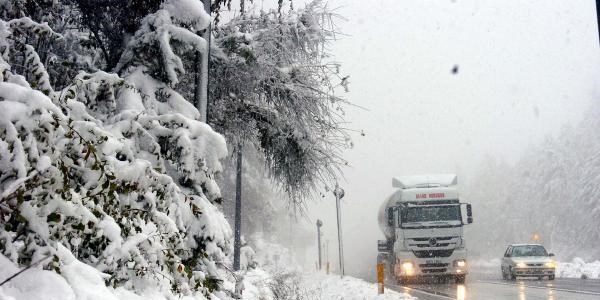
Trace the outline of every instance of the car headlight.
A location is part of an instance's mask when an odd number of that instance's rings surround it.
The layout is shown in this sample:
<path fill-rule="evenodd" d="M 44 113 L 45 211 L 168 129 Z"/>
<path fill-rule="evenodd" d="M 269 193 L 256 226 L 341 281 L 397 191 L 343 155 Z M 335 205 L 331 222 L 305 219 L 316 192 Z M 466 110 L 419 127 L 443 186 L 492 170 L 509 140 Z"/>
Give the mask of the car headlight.
<path fill-rule="evenodd" d="M 462 268 L 466 266 L 466 261 L 461 259 L 462 260 L 455 260 L 454 262 L 454 266 L 456 267 L 460 267 Z"/>
<path fill-rule="evenodd" d="M 527 264 L 523 262 L 517 262 L 515 266 L 518 268 L 526 268 L 527 266 Z"/>
<path fill-rule="evenodd" d="M 550 268 L 555 268 L 556 266 L 555 262 L 551 261 L 552 262 L 547 262 L 545 263 L 545 267 Z"/>

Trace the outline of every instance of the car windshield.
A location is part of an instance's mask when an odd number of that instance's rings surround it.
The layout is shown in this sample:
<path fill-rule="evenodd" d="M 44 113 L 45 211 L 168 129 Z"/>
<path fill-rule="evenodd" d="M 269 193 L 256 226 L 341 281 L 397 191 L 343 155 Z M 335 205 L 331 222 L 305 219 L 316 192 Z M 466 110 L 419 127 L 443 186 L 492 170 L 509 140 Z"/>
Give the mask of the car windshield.
<path fill-rule="evenodd" d="M 401 223 L 423 222 L 442 221 L 461 221 L 460 207 L 457 205 L 453 205 L 451 206 L 434 206 L 412 207 L 403 208 L 401 214 Z"/>
<path fill-rule="evenodd" d="M 515 257 L 536 256 L 548 256 L 547 252 L 543 246 L 535 245 L 527 245 L 525 246 L 519 246 L 513 247 L 512 253 L 511 256 Z"/>

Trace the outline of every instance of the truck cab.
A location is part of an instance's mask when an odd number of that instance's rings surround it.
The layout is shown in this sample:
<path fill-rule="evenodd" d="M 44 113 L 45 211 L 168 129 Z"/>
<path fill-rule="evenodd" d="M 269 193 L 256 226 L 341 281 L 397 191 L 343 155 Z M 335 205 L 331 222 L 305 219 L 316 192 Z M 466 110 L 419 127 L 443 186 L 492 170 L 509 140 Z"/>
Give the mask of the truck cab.
<path fill-rule="evenodd" d="M 463 283 L 468 272 L 466 243 L 464 237 L 463 226 L 472 223 L 471 204 L 461 203 L 456 186 L 456 175 L 435 175 L 394 178 L 392 187 L 399 188 L 388 199 L 385 211 L 388 232 L 386 241 L 379 241 L 380 256 L 386 257 L 391 271 L 400 284 L 417 278 L 428 277 L 434 277 L 440 279 L 452 278 L 458 283 Z"/>

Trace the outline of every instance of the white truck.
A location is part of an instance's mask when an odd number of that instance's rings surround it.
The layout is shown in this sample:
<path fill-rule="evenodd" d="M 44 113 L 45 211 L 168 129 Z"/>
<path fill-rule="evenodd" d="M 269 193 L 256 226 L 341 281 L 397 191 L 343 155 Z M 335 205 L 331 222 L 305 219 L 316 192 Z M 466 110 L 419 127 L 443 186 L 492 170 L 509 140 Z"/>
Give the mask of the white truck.
<path fill-rule="evenodd" d="M 392 180 L 393 187 L 398 189 L 382 204 L 379 214 L 379 225 L 387 239 L 378 241 L 378 263 L 385 263 L 392 276 L 401 284 L 423 277 L 434 277 L 440 282 L 452 279 L 457 283 L 464 283 L 468 271 L 467 266 L 467 251 L 462 226 L 472 223 L 471 205 L 460 201 L 457 189 L 457 176 L 453 174 L 439 174 L 399 177 Z"/>

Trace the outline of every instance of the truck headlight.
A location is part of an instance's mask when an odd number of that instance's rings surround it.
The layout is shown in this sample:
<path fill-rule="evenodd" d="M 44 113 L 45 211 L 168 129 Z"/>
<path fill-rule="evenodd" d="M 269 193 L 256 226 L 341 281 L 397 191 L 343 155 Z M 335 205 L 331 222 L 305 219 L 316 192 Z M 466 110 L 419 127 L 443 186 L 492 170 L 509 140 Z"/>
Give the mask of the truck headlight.
<path fill-rule="evenodd" d="M 545 267 L 550 268 L 555 268 L 556 266 L 555 262 L 551 261 L 552 262 L 547 262 L 545 263 Z"/>
<path fill-rule="evenodd" d="M 401 270 L 407 275 L 412 275 L 414 272 L 414 264 L 411 262 L 403 262 L 401 265 Z"/>
<path fill-rule="evenodd" d="M 517 268 L 526 268 L 527 266 L 527 264 L 523 262 L 517 262 L 516 265 Z"/>
<path fill-rule="evenodd" d="M 466 261 L 462 259 L 460 260 L 455 260 L 454 262 L 454 266 L 457 267 L 464 268 L 466 265 Z"/>

